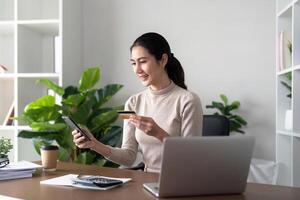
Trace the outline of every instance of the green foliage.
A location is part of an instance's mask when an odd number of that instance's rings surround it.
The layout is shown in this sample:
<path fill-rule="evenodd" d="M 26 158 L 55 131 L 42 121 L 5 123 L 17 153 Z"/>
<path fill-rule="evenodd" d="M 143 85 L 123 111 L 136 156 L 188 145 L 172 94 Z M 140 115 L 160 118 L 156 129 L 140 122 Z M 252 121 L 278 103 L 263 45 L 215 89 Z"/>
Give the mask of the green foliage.
<path fill-rule="evenodd" d="M 0 158 L 3 157 L 7 157 L 7 155 L 9 152 L 13 147 L 12 143 L 11 145 L 11 140 L 7 138 L 1 137 L 0 140 Z"/>
<path fill-rule="evenodd" d="M 113 108 L 103 107 L 105 103 L 109 101 L 123 86 L 118 84 L 111 84 L 99 89 L 93 88 L 100 79 L 100 69 L 97 67 L 85 70 L 81 76 L 78 86 L 69 86 L 65 88 L 60 87 L 50 80 L 46 79 L 37 80 L 37 84 L 42 84 L 54 91 L 57 95 L 61 97 L 61 101 L 58 105 L 54 96 L 47 95 L 43 96 L 28 104 L 25 108 L 23 114 L 15 119 L 26 122 L 33 130 L 22 130 L 18 136 L 24 138 L 33 139 L 34 148 L 40 155 L 40 147 L 43 145 L 49 145 L 54 143 L 59 145 L 59 160 L 66 161 L 72 161 L 87 164 L 94 164 L 108 166 L 113 166 L 113 164 L 105 159 L 100 155 L 88 149 L 79 149 L 74 145 L 70 127 L 66 125 L 61 116 L 71 116 L 75 121 L 83 126 L 87 127 L 96 138 L 105 144 L 116 146 L 120 145 L 122 131 L 121 127 L 113 125 L 118 116 L 116 109 L 121 107 Z"/>
<path fill-rule="evenodd" d="M 238 101 L 234 101 L 230 104 L 226 95 L 222 94 L 221 93 L 220 97 L 222 101 L 220 102 L 214 101 L 213 100 L 211 105 L 207 105 L 206 108 L 216 109 L 219 111 L 213 114 L 219 115 L 223 115 L 225 116 L 229 119 L 230 125 L 230 132 L 235 132 L 244 133 L 244 131 L 240 129 L 248 124 L 247 123 L 241 116 L 232 113 L 233 111 L 238 109 L 240 106 L 240 102 Z"/>
<path fill-rule="evenodd" d="M 286 87 L 289 92 L 286 96 L 289 98 L 293 97 L 292 96 L 292 85 L 291 87 L 292 81 L 292 74 L 293 73 L 289 72 L 287 73 L 286 73 L 284 77 L 286 79 L 283 81 L 281 81 L 281 84 L 285 87 Z"/>

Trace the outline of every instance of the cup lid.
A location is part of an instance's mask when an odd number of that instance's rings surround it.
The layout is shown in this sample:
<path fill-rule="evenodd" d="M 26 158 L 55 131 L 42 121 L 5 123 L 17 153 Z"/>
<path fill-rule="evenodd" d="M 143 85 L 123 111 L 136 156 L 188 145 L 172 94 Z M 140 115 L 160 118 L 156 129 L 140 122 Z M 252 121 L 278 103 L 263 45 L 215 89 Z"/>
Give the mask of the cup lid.
<path fill-rule="evenodd" d="M 41 146 L 41 149 L 44 150 L 58 150 L 59 149 L 58 146 L 54 145 L 49 145 L 45 146 Z"/>

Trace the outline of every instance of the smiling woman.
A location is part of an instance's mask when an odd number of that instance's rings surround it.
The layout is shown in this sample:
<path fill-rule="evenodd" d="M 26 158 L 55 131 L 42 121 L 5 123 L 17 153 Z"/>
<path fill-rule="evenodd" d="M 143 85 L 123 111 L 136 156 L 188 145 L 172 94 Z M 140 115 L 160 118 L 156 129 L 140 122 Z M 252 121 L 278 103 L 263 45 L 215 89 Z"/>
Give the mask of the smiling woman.
<path fill-rule="evenodd" d="M 91 141 L 85 141 L 85 137 L 76 131 L 73 132 L 74 140 L 75 144 L 81 148 L 90 148 L 106 157 L 110 160 L 119 164 L 128 166 L 132 165 L 136 158 L 138 147 L 142 152 L 145 165 L 145 171 L 154 172 L 159 172 L 161 163 L 163 139 L 170 136 L 178 136 L 182 137 L 199 136 L 202 134 L 202 121 L 203 117 L 201 103 L 199 97 L 193 93 L 187 90 L 187 87 L 184 82 L 184 71 L 179 61 L 175 58 L 167 41 L 164 37 L 157 33 L 146 33 L 136 39 L 131 47 L 131 62 L 134 72 L 143 85 L 147 87 L 146 90 L 130 97 L 125 104 L 125 111 L 133 111 L 136 113 L 130 115 L 129 119 L 124 120 L 122 148 L 116 148 L 105 145 L 94 139 Z"/>

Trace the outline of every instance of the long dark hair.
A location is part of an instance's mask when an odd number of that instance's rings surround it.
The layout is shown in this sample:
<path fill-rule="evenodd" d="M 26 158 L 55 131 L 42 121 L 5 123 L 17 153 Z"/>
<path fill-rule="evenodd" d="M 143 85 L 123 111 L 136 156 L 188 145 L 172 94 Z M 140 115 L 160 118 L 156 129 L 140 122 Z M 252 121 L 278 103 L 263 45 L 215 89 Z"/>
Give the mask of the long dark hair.
<path fill-rule="evenodd" d="M 148 50 L 148 52 L 156 58 L 156 60 L 161 60 L 163 55 L 163 54 L 167 54 L 168 58 L 168 61 L 165 67 L 165 69 L 170 79 L 177 85 L 184 89 L 187 89 L 187 86 L 185 84 L 184 70 L 183 69 L 180 62 L 178 60 L 173 54 L 167 41 L 164 37 L 157 33 L 151 32 L 142 35 L 135 40 L 130 48 L 130 51 L 132 51 L 132 48 L 136 46 L 140 46 Z"/>

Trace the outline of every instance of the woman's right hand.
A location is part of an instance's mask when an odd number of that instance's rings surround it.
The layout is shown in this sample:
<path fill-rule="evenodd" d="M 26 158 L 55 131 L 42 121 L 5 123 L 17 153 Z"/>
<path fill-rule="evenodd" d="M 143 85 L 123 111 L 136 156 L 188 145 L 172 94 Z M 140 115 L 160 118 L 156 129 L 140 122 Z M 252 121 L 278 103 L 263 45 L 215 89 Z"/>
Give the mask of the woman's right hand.
<path fill-rule="evenodd" d="M 72 131 L 73 139 L 73 141 L 77 147 L 82 148 L 91 148 L 95 147 L 97 141 L 94 137 L 92 133 L 90 133 L 88 129 L 84 128 L 81 127 L 82 131 L 83 131 L 88 135 L 91 140 L 89 140 L 77 130 L 76 129 Z"/>

